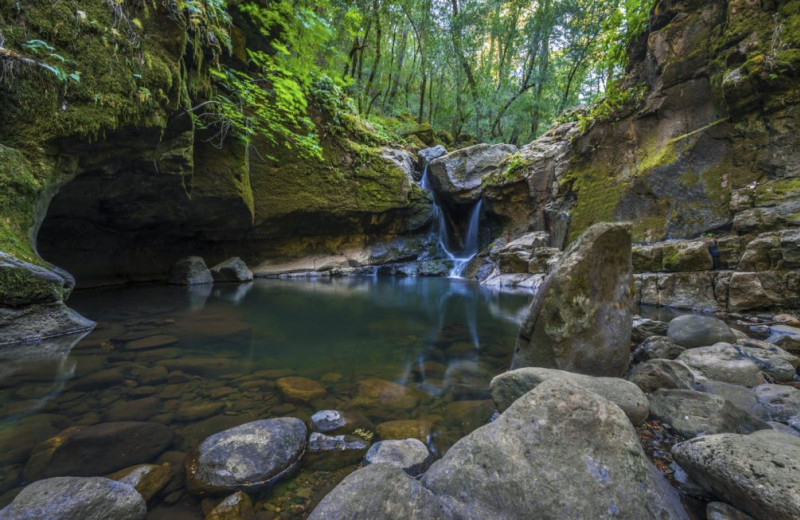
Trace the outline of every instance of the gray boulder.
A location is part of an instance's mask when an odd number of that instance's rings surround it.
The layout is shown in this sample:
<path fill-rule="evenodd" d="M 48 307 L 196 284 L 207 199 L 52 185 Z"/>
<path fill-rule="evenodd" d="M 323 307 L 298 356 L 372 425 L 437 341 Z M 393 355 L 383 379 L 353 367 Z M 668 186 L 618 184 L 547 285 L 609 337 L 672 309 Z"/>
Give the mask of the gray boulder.
<path fill-rule="evenodd" d="M 696 385 L 695 390 L 720 396 L 738 408 L 763 421 L 770 421 L 771 417 L 767 410 L 758 399 L 754 389 L 739 385 L 712 380 L 708 379 L 704 379 Z"/>
<path fill-rule="evenodd" d="M 173 440 L 173 431 L 164 425 L 152 422 L 111 422 L 88 426 L 70 427 L 38 445 L 33 451 L 23 471 L 23 478 L 28 481 L 57 476 L 92 476 L 108 473 L 137 464 L 147 462 L 164 452 Z"/>
<path fill-rule="evenodd" d="M 386 440 L 375 443 L 369 450 L 364 459 L 365 465 L 372 464 L 388 464 L 399 468 L 414 477 L 425 471 L 432 461 L 432 455 L 424 443 L 417 439 L 405 439 L 403 440 Z"/>
<path fill-rule="evenodd" d="M 186 460 L 187 488 L 192 492 L 202 494 L 206 493 L 219 494 L 235 491 L 260 491 L 289 476 L 299 468 L 306 446 L 306 427 L 301 420 L 294 418 L 277 418 L 250 422 L 207 437 Z"/>
<path fill-rule="evenodd" d="M 322 433 L 312 432 L 309 438 L 305 463 L 306 467 L 313 469 L 332 471 L 355 463 L 362 459 L 370 446 L 368 442 L 360 437 L 353 435 L 327 435 Z"/>
<path fill-rule="evenodd" d="M 490 384 L 491 394 L 498 409 L 501 413 L 520 397 L 535 388 L 544 381 L 551 380 L 561 380 L 595 393 L 618 405 L 625 413 L 634 425 L 639 425 L 647 418 L 649 407 L 647 398 L 642 391 L 634 384 L 623 379 L 602 377 L 595 377 L 553 369 L 529 367 L 506 372 L 493 378 Z"/>
<path fill-rule="evenodd" d="M 665 322 L 638 317 L 634 317 L 632 325 L 632 340 L 635 344 L 639 344 L 651 337 L 656 336 L 666 336 L 668 327 L 668 324 Z"/>
<path fill-rule="evenodd" d="M 644 340 L 633 352 L 633 362 L 639 363 L 654 359 L 664 359 L 671 360 L 676 358 L 686 349 L 678 345 L 673 341 L 667 337 L 663 336 L 651 336 Z"/>
<path fill-rule="evenodd" d="M 800 438 L 771 430 L 764 430 L 748 435 L 726 434 L 705 436 L 675 445 L 672 451 L 675 461 L 696 481 L 710 491 L 734 506 L 758 519 L 783 520 L 795 520 L 800 517 Z"/>
<path fill-rule="evenodd" d="M 759 367 L 752 358 L 742 354 L 741 347 L 735 347 L 727 343 L 719 343 L 711 346 L 688 349 L 675 359 L 684 363 L 691 368 L 699 372 L 705 377 L 729 383 L 753 387 L 764 383 L 764 378 Z"/>
<path fill-rule="evenodd" d="M 682 347 L 689 348 L 708 346 L 721 342 L 734 343 L 736 338 L 732 331 L 723 321 L 709 316 L 695 315 L 683 315 L 670 321 L 667 332 L 668 337 Z"/>
<path fill-rule="evenodd" d="M 550 237 L 549 233 L 542 231 L 538 231 L 526 234 L 498 248 L 491 255 L 497 260 L 501 273 L 528 273 L 530 263 L 533 258 L 534 252 L 537 248 L 547 247 L 550 242 Z"/>
<path fill-rule="evenodd" d="M 753 388 L 759 402 L 765 407 L 772 418 L 777 421 L 787 423 L 794 417 L 800 418 L 800 390 L 789 386 L 769 384 L 764 384 Z"/>
<path fill-rule="evenodd" d="M 226 260 L 210 269 L 211 274 L 214 282 L 228 283 L 239 283 L 251 281 L 255 278 L 253 274 L 244 261 L 238 257 L 234 257 Z"/>
<path fill-rule="evenodd" d="M 212 275 L 205 262 L 201 257 L 195 256 L 190 256 L 177 261 L 172 267 L 169 274 L 169 283 L 176 285 L 201 285 L 212 284 L 214 280 Z"/>
<path fill-rule="evenodd" d="M 707 520 L 754 520 L 751 516 L 727 504 L 719 502 L 712 502 L 707 505 L 706 512 Z"/>
<path fill-rule="evenodd" d="M 35 482 L 24 488 L 15 498 L 12 503 L 0 511 L 0 520 L 143 520 L 147 513 L 146 503 L 142 497 L 132 486 L 101 477 L 56 477 Z"/>
<path fill-rule="evenodd" d="M 447 151 L 445 147 L 441 145 L 438 145 L 420 150 L 417 154 L 419 159 L 423 166 L 428 164 L 434 160 L 440 157 L 447 155 Z"/>
<path fill-rule="evenodd" d="M 359 413 L 351 411 L 344 412 L 337 410 L 322 410 L 313 414 L 309 421 L 311 431 L 333 435 L 344 433 L 350 433 L 359 428 L 367 430 L 374 430 L 374 425 L 363 415 Z"/>
<path fill-rule="evenodd" d="M 632 318 L 631 227 L 629 223 L 602 223 L 592 226 L 571 244 L 537 293 L 521 326 L 511 369 L 532 366 L 555 368 L 597 376 L 621 377 L 628 369 Z"/>
<path fill-rule="evenodd" d="M 350 474 L 321 501 L 308 518 L 312 520 L 366 520 L 389 519 L 444 520 L 449 518 L 444 512 L 436 497 L 419 482 L 410 477 L 403 470 L 388 464 L 372 464 Z"/>
<path fill-rule="evenodd" d="M 678 361 L 663 359 L 654 359 L 634 366 L 627 378 L 630 382 L 634 384 L 645 393 L 651 393 L 659 389 L 692 389 L 696 383 L 695 375 L 686 365 Z"/>
<path fill-rule="evenodd" d="M 750 433 L 754 431 L 771 428 L 766 423 L 737 408 L 723 398 L 715 395 L 690 390 L 670 389 L 660 389 L 650 395 L 650 414 L 669 426 L 673 431 L 686 438 L 690 438 L 700 435 L 706 435 L 731 432 L 736 433 Z"/>
<path fill-rule="evenodd" d="M 460 203 L 474 202 L 480 198 L 481 181 L 483 177 L 498 170 L 506 158 L 517 151 L 517 147 L 507 144 L 480 144 L 461 149 L 433 160 L 429 165 L 430 180 L 435 191 L 445 198 Z"/>
<path fill-rule="evenodd" d="M 442 459 L 434 463 L 422 478 L 422 484 L 434 493 L 454 519 L 492 518 L 501 519 L 558 518 L 563 520 L 597 518 L 656 519 L 688 519 L 675 491 L 649 461 L 629 420 L 618 406 L 594 393 L 558 379 L 549 379 L 518 399 L 493 422 L 474 431 L 451 447 Z"/>

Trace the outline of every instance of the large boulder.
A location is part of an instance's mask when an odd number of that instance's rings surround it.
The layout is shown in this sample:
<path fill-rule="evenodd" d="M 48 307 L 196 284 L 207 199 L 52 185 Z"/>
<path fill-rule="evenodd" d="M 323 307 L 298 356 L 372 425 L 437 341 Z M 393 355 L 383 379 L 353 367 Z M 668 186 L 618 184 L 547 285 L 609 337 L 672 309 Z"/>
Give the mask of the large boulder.
<path fill-rule="evenodd" d="M 580 519 L 617 517 L 621 518 L 684 519 L 688 518 L 675 491 L 649 461 L 629 420 L 618 406 L 594 393 L 558 379 L 549 379 L 518 399 L 493 422 L 478 429 L 459 441 L 424 474 L 422 484 L 436 495 L 453 518 L 464 519 L 478 518 L 521 519 L 539 518 Z"/>
<path fill-rule="evenodd" d="M 254 277 L 252 272 L 241 258 L 237 257 L 232 257 L 219 264 L 216 265 L 210 269 L 211 274 L 214 282 L 231 283 L 239 283 L 252 281 Z"/>
<path fill-rule="evenodd" d="M 720 396 L 691 390 L 675 389 L 660 389 L 650 394 L 650 414 L 669 426 L 672 430 L 685 438 L 690 438 L 700 435 L 706 435 L 722 433 L 750 433 L 757 430 L 770 429 L 769 425 L 736 407 Z"/>
<path fill-rule="evenodd" d="M 714 345 L 706 347 L 691 348 L 680 354 L 676 359 L 708 378 L 730 383 L 753 387 L 764 383 L 764 378 L 758 365 L 750 358 L 742 354 L 739 349 L 745 347 L 735 347 L 727 343 L 719 343 Z"/>
<path fill-rule="evenodd" d="M 365 465 L 374 464 L 388 464 L 399 468 L 412 476 L 418 475 L 427 469 L 432 460 L 432 455 L 424 443 L 417 439 L 406 439 L 402 440 L 388 440 L 380 441 L 371 446 L 364 459 Z"/>
<path fill-rule="evenodd" d="M 683 348 L 690 348 L 708 346 L 721 342 L 734 343 L 736 339 L 732 331 L 723 321 L 709 316 L 697 315 L 686 315 L 677 317 L 670 321 L 667 332 L 668 337 Z"/>
<path fill-rule="evenodd" d="M 795 418 L 796 424 L 800 425 L 800 390 L 789 386 L 769 384 L 764 384 L 754 388 L 755 394 L 758 400 L 766 409 L 772 418 L 777 421 L 787 423 Z"/>
<path fill-rule="evenodd" d="M 504 411 L 516 400 L 546 380 L 555 379 L 560 379 L 595 393 L 618 405 L 625 413 L 634 425 L 642 423 L 647 417 L 649 410 L 649 406 L 647 398 L 644 394 L 634 383 L 618 378 L 595 377 L 558 370 L 532 367 L 528 367 L 506 372 L 493 378 L 490 384 L 493 399 L 499 411 Z"/>
<path fill-rule="evenodd" d="M 423 166 L 427 165 L 434 160 L 440 157 L 447 155 L 447 151 L 445 147 L 441 145 L 438 145 L 420 150 L 417 154 L 419 159 Z"/>
<path fill-rule="evenodd" d="M 437 499 L 433 494 L 401 469 L 387 464 L 371 464 L 349 475 L 320 502 L 308 518 L 312 520 L 364 520 L 389 519 L 439 520 L 448 519 Z"/>
<path fill-rule="evenodd" d="M 78 426 L 68 428 L 57 435 L 39 444 L 33 451 L 23 473 L 24 479 L 28 481 L 57 476 L 94 476 L 106 474 L 137 464 L 148 462 L 166 450 L 173 440 L 173 431 L 164 425 L 152 422 L 111 422 L 88 426 Z"/>
<path fill-rule="evenodd" d="M 6 508 L 0 510 L 0 520 L 143 520 L 147 513 L 145 501 L 139 493 L 130 485 L 99 477 L 84 478 L 80 477 L 57 477 L 35 482 L 24 488 Z"/>
<path fill-rule="evenodd" d="M 207 267 L 203 258 L 196 256 L 190 256 L 177 261 L 170 270 L 169 277 L 169 283 L 177 285 L 201 285 L 212 284 L 214 281 L 212 274 Z"/>
<path fill-rule="evenodd" d="M 694 373 L 684 364 L 677 361 L 665 359 L 654 359 L 634 366 L 626 378 L 632 383 L 646 393 L 651 393 L 661 388 L 670 389 L 691 389 L 695 385 L 696 379 Z"/>
<path fill-rule="evenodd" d="M 627 371 L 629 361 L 632 320 L 631 225 L 626 223 L 600 223 L 591 227 L 569 247 L 536 295 L 521 326 L 511 368 L 534 366 L 555 368 L 599 376 L 620 377 Z"/>
<path fill-rule="evenodd" d="M 499 169 L 503 161 L 518 150 L 515 146 L 507 144 L 479 144 L 470 147 L 464 148 L 433 160 L 429 165 L 429 173 L 432 186 L 435 191 L 447 199 L 460 203 L 473 202 L 480 198 L 481 181 L 483 177 Z"/>
<path fill-rule="evenodd" d="M 667 337 L 661 336 L 650 336 L 638 345 L 633 353 L 633 361 L 639 363 L 655 359 L 659 359 L 672 360 L 679 356 L 685 349 L 685 348 L 678 345 Z"/>
<path fill-rule="evenodd" d="M 356 435 L 328 435 L 314 431 L 310 436 L 308 442 L 307 454 L 305 460 L 305 468 L 333 471 L 358 462 L 365 454 L 370 446 L 368 441 Z"/>
<path fill-rule="evenodd" d="M 301 420 L 294 418 L 276 418 L 251 422 L 222 431 L 205 439 L 186 461 L 187 488 L 194 493 L 222 494 L 233 491 L 257 491 L 265 489 L 282 479 L 288 477 L 299 468 L 306 446 L 306 427 Z"/>
<path fill-rule="evenodd" d="M 748 435 L 729 434 L 711 435 L 690 440 L 673 447 L 673 455 L 676 462 L 698 483 L 727 502 L 758 519 L 783 520 L 795 520 L 800 517 L 800 438 L 772 430 L 764 430 Z"/>
<path fill-rule="evenodd" d="M 550 237 L 549 233 L 541 231 L 535 231 L 524 235 L 498 248 L 490 254 L 496 259 L 501 272 L 506 273 L 528 273 L 529 269 L 529 265 L 534 256 L 534 251 L 538 248 L 546 248 L 550 242 Z"/>
<path fill-rule="evenodd" d="M 667 323 L 661 321 L 638 317 L 634 317 L 632 325 L 632 341 L 638 345 L 647 339 L 654 336 L 666 336 L 668 327 Z"/>

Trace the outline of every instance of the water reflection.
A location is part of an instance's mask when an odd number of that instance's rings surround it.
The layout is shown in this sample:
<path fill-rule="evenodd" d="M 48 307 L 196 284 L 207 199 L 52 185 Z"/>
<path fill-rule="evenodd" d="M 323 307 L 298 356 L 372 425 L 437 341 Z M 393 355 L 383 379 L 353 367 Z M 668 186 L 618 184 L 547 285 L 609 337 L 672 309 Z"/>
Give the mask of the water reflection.
<path fill-rule="evenodd" d="M 33 448 L 67 427 L 115 421 L 153 421 L 168 425 L 176 434 L 173 451 L 187 452 L 209 434 L 256 419 L 290 415 L 306 419 L 321 408 L 359 411 L 384 435 L 420 435 L 439 454 L 467 432 L 487 422 L 494 408 L 488 393 L 489 379 L 509 366 L 520 316 L 530 301 L 530 294 L 497 292 L 461 280 L 406 278 L 345 278 L 308 280 L 260 280 L 250 284 L 185 287 L 147 285 L 76 292 L 69 303 L 82 314 L 99 322 L 98 328 L 86 337 L 64 338 L 35 347 L 0 352 L 0 495 L 20 487 L 22 470 Z M 308 401 L 291 399 L 279 391 L 275 381 L 286 376 L 308 377 L 324 387 L 325 395 Z M 393 390 L 390 401 L 369 389 L 385 387 Z"/>

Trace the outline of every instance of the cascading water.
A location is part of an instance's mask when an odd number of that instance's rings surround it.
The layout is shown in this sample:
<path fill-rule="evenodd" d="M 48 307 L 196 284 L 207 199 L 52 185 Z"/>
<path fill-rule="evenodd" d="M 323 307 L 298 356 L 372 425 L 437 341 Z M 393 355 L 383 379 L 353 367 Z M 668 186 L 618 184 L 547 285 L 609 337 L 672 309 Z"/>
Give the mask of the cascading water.
<path fill-rule="evenodd" d="M 478 253 L 478 232 L 482 200 L 479 199 L 471 211 L 466 233 L 461 251 L 451 251 L 448 245 L 450 241 L 448 228 L 445 215 L 438 196 L 434 190 L 429 177 L 429 169 L 426 163 L 419 185 L 426 191 L 431 193 L 433 198 L 433 227 L 438 247 L 453 265 L 449 273 L 449 277 L 461 277 L 464 270 L 469 262 Z"/>

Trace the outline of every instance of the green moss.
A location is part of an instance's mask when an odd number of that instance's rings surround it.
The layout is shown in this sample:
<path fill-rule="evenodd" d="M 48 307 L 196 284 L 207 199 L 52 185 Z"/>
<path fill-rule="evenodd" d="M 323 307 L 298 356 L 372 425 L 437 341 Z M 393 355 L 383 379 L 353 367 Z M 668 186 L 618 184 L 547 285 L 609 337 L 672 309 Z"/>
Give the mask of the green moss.
<path fill-rule="evenodd" d="M 783 202 L 788 198 L 800 196 L 800 178 L 791 178 L 789 179 L 779 179 L 758 185 L 755 194 L 755 206 L 765 206 Z"/>
<path fill-rule="evenodd" d="M 632 237 L 635 242 L 648 242 L 660 240 L 665 237 L 667 224 L 666 211 L 657 215 L 645 216 L 636 220 L 632 229 Z"/>
<path fill-rule="evenodd" d="M 572 183 L 572 190 L 577 196 L 577 203 L 571 215 L 569 234 L 568 238 L 570 242 L 579 236 L 592 225 L 596 223 L 615 220 L 615 213 L 620 200 L 630 185 L 629 181 L 617 178 L 614 174 L 607 170 L 596 169 L 591 167 L 585 167 L 567 172 L 564 177 L 564 181 Z"/>
<path fill-rule="evenodd" d="M 637 148 L 636 153 L 638 163 L 636 169 L 635 176 L 642 176 L 654 170 L 659 167 L 669 165 L 675 163 L 679 158 L 679 153 L 678 148 L 675 142 L 669 141 L 662 146 L 659 146 L 654 138 L 651 142 L 644 143 Z"/>
<path fill-rule="evenodd" d="M 63 282 L 42 276 L 38 276 L 30 270 L 24 267 L 15 265 L 5 262 L 0 257 L 0 301 L 9 304 L 20 304 L 35 301 L 59 301 L 63 299 Z"/>

